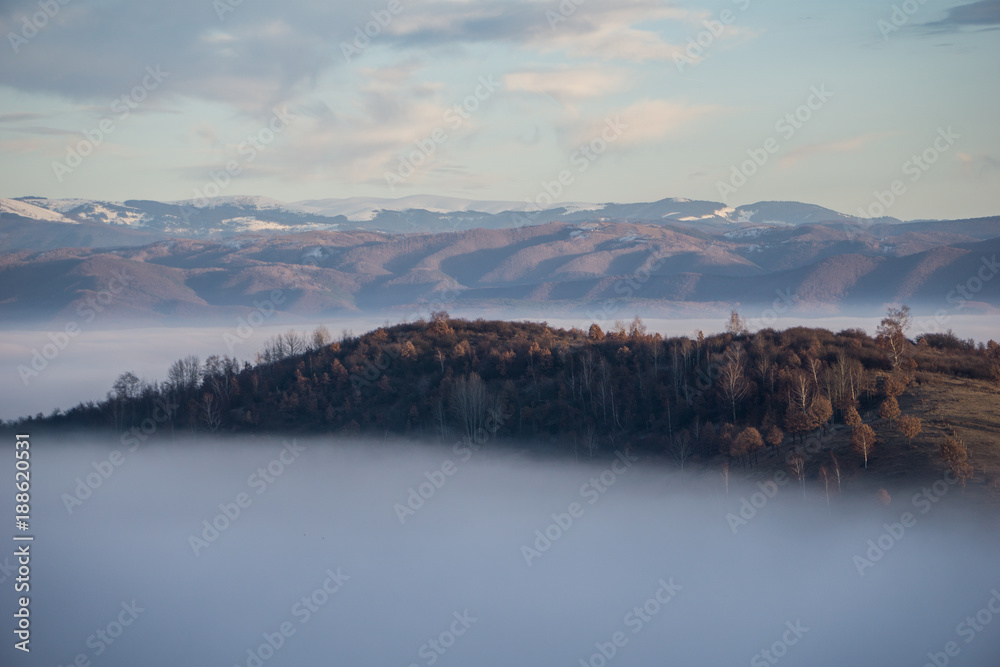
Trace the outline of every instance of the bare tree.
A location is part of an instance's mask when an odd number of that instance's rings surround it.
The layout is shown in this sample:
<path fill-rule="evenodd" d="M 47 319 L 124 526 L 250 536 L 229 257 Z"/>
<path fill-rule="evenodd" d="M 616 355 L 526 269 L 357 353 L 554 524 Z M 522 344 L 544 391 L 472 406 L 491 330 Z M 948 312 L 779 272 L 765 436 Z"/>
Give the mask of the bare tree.
<path fill-rule="evenodd" d="M 745 353 L 741 345 L 736 344 L 729 347 L 726 352 L 725 363 L 720 371 L 719 384 L 722 395 L 730 405 L 734 423 L 736 420 L 736 407 L 751 389 L 744 373 Z"/>
<path fill-rule="evenodd" d="M 312 335 L 312 347 L 314 350 L 318 350 L 328 346 L 332 343 L 332 336 L 326 327 L 320 324 L 314 331 Z"/>
<path fill-rule="evenodd" d="M 693 453 L 693 449 L 690 434 L 686 429 L 683 429 L 673 437 L 671 445 L 671 453 L 675 462 L 680 466 L 681 471 L 684 470 L 686 462 Z"/>
<path fill-rule="evenodd" d="M 868 424 L 862 424 L 853 430 L 852 439 L 852 447 L 857 454 L 864 456 L 865 469 L 868 470 L 868 460 L 874 448 L 876 437 L 874 432 Z"/>
<path fill-rule="evenodd" d="M 900 361 L 908 343 L 905 335 L 910 326 L 912 320 L 909 307 L 904 305 L 899 308 L 890 307 L 885 317 L 877 328 L 876 342 L 882 347 L 887 350 L 894 369 L 900 368 Z"/>
<path fill-rule="evenodd" d="M 726 332 L 735 336 L 748 335 L 748 330 L 746 320 L 740 316 L 736 310 L 732 310 L 726 326 Z"/>
<path fill-rule="evenodd" d="M 221 427 L 222 421 L 222 412 L 214 394 L 207 392 L 203 394 L 201 406 L 203 424 L 213 433 L 217 431 Z"/>
<path fill-rule="evenodd" d="M 479 375 L 474 372 L 467 377 L 461 377 L 454 383 L 451 394 L 450 401 L 452 412 L 464 429 L 466 434 L 470 441 L 475 440 L 479 432 L 485 425 L 487 411 L 490 406 L 490 400 L 486 386 Z"/>
<path fill-rule="evenodd" d="M 805 499 L 804 477 L 805 475 L 805 459 L 799 452 L 793 452 L 789 458 L 788 463 L 789 469 L 795 479 L 799 481 L 803 497 Z"/>
<path fill-rule="evenodd" d="M 828 509 L 828 514 L 830 514 L 830 484 L 831 482 L 830 475 L 825 465 L 821 465 L 819 472 L 820 477 L 824 483 L 826 502 Z"/>
<path fill-rule="evenodd" d="M 842 480 L 841 475 L 841 468 L 838 460 L 833 451 L 831 451 L 831 476 L 837 485 L 837 492 L 840 493 Z"/>

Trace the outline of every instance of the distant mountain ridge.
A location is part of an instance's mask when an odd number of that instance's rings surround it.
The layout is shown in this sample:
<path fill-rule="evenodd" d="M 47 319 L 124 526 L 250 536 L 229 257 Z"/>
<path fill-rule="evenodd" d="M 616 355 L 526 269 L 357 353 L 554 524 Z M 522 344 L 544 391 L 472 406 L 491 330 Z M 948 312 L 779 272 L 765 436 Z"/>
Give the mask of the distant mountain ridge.
<path fill-rule="evenodd" d="M 804 217 L 828 215 L 807 205 L 763 204 L 742 223 L 689 215 L 652 223 L 609 220 L 617 211 L 606 205 L 599 214 L 578 212 L 560 221 L 506 228 L 394 234 L 356 229 L 257 233 L 192 239 L 84 219 L 73 224 L 25 217 L 22 199 L 0 218 L 0 322 L 65 323 L 118 276 L 130 277 L 108 306 L 101 322 L 123 321 L 164 324 L 199 321 L 234 322 L 277 293 L 276 315 L 301 319 L 363 313 L 411 319 L 441 308 L 456 312 L 548 317 L 585 315 L 604 322 L 644 315 L 715 315 L 737 306 L 750 318 L 781 300 L 782 312 L 881 313 L 886 303 L 898 302 L 946 313 L 1000 312 L 1000 266 L 1000 216 L 963 221 L 857 224 L 836 220 L 793 224 L 772 219 L 791 205 Z M 663 201 L 645 212 L 692 205 L 672 216 L 710 210 L 710 203 Z"/>
<path fill-rule="evenodd" d="M 95 223 L 144 232 L 166 238 L 218 238 L 250 233 L 278 234 L 299 232 L 360 230 L 399 233 L 459 231 L 474 229 L 502 229 L 554 222 L 621 222 L 669 225 L 726 226 L 756 224 L 797 226 L 818 223 L 856 223 L 854 218 L 823 207 L 795 202 L 763 202 L 734 208 L 718 202 L 670 198 L 648 203 L 562 203 L 543 209 L 526 202 L 474 200 L 423 195 L 393 199 L 368 198 L 322 199 L 287 203 L 260 196 L 229 196 L 196 201 L 159 202 L 147 200 L 105 201 L 81 199 L 50 199 L 35 197 L 0 199 L 0 220 L 7 218 L 72 224 Z M 875 222 L 899 223 L 897 218 L 884 218 Z"/>

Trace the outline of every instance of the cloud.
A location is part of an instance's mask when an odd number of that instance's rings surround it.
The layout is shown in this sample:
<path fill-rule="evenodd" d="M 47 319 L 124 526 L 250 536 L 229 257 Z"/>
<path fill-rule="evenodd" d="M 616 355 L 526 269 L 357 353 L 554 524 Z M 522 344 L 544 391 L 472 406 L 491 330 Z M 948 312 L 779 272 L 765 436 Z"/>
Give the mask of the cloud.
<path fill-rule="evenodd" d="M 696 120 L 718 112 L 720 107 L 708 105 L 690 105 L 662 100 L 641 100 L 623 109 L 611 113 L 605 118 L 582 127 L 576 132 L 576 142 L 587 143 L 603 135 L 609 124 L 622 127 L 620 137 L 615 140 L 615 146 L 628 146 L 643 145 L 656 142 Z"/>
<path fill-rule="evenodd" d="M 601 97 L 624 89 L 628 83 L 628 76 L 624 72 L 612 69 L 590 68 L 559 68 L 555 69 L 514 72 L 503 76 L 504 87 L 509 91 L 531 93 L 549 96 L 562 103 L 566 103 L 588 98 Z"/>
<path fill-rule="evenodd" d="M 64 129 L 44 126 L 19 126 L 21 127 L 11 128 L 7 130 L 24 134 L 43 135 L 52 135 L 56 136 L 71 135 L 79 136 L 80 133 Z"/>
<path fill-rule="evenodd" d="M 783 167 L 790 167 L 802 161 L 818 155 L 823 155 L 833 153 L 839 153 L 856 152 L 872 141 L 889 135 L 889 133 L 876 133 L 872 132 L 839 141 L 801 145 L 787 151 L 779 160 L 779 165 Z"/>
<path fill-rule="evenodd" d="M 573 2 L 556 3 L 491 1 L 471 3 L 458 0 L 434 2 L 402 12 L 386 29 L 387 35 L 405 46 L 438 47 L 443 45 L 506 42 L 545 52 L 561 51 L 575 57 L 591 57 L 639 62 L 671 59 L 681 48 L 667 43 L 655 30 L 635 28 L 636 24 L 648 24 L 665 21 L 690 22 L 706 15 L 665 4 L 656 0 L 588 0 L 579 5 Z"/>
<path fill-rule="evenodd" d="M 960 170 L 963 176 L 967 178 L 981 178 L 995 172 L 1000 171 L 1000 159 L 988 154 L 971 154 L 960 152 L 955 155 L 960 164 Z"/>
<path fill-rule="evenodd" d="M 0 123 L 16 123 L 43 119 L 48 117 L 48 114 L 28 112 L 15 112 L 17 113 L 4 114 L 0 114 Z"/>
<path fill-rule="evenodd" d="M 945 18 L 923 25 L 935 31 L 955 31 L 967 28 L 978 28 L 994 30 L 1000 27 L 1000 0 L 978 0 L 977 2 L 956 6 L 949 9 Z"/>
<path fill-rule="evenodd" d="M 331 6 L 325 3 L 292 2 L 279 8 L 242 3 L 220 21 L 211 3 L 200 0 L 178 0 L 172 3 L 133 3 L 120 0 L 102 2 L 61 5 L 58 14 L 15 52 L 0 59 L 0 82 L 24 92 L 56 95 L 79 101 L 104 101 L 120 96 L 141 82 L 146 66 L 159 66 L 170 74 L 159 93 L 222 102 L 251 113 L 265 111 L 308 88 L 334 62 L 336 41 L 367 15 L 365 5 Z M 26 5 L 0 7 L 0 33 L 20 32 Z"/>
<path fill-rule="evenodd" d="M 243 2 L 221 17 L 206 0 L 178 0 L 172 3 L 131 3 L 124 0 L 109 0 L 99 3 L 69 4 L 14 53 L 0 59 L 0 84 L 28 94 L 50 95 L 103 108 L 141 83 L 147 66 L 160 68 L 170 74 L 145 105 L 145 111 L 190 108 L 190 100 L 221 104 L 258 121 L 267 118 L 275 107 L 313 104 L 321 80 L 329 81 L 331 72 L 347 68 L 364 78 L 373 75 L 366 63 L 379 62 L 374 51 L 394 50 L 399 70 L 380 69 L 382 77 L 405 76 L 415 57 L 408 49 L 420 49 L 419 58 L 432 57 L 436 51 L 486 44 L 503 45 L 540 54 L 561 53 L 569 57 L 636 62 L 670 59 L 680 48 L 666 42 L 658 31 L 665 23 L 693 23 L 702 14 L 667 5 L 658 0 L 588 0 L 580 5 L 524 0 L 487 0 L 480 2 L 441 0 L 409 4 L 375 35 L 361 58 L 347 64 L 340 48 L 373 21 L 372 12 L 385 11 L 385 0 L 323 3 L 291 0 L 280 7 Z M 569 63 L 566 76 L 575 78 L 561 83 L 539 71 L 512 79 L 523 91 L 549 95 L 563 102 L 589 97 L 588 85 L 599 91 L 621 87 L 609 74 L 575 68 Z M 394 118 L 400 107 L 412 104 L 397 89 L 360 91 L 364 84 L 349 83 L 342 97 L 366 96 L 363 103 L 374 119 Z M 25 5 L 0 4 L 0 33 L 18 32 L 26 15 Z M 412 87 L 405 89 L 419 100 L 432 96 L 435 90 Z M 546 13 L 556 12 L 554 23 Z"/>

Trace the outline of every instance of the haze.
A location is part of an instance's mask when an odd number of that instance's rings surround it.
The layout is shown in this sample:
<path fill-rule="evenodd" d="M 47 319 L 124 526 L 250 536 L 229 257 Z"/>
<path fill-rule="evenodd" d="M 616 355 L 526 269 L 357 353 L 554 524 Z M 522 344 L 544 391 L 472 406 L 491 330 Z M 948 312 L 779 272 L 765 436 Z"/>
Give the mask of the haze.
<path fill-rule="evenodd" d="M 985 607 L 1000 585 L 996 530 L 969 511 L 957 486 L 919 505 L 910 499 L 916 489 L 891 488 L 892 503 L 884 507 L 869 494 L 846 489 L 828 512 L 823 496 L 810 488 L 804 499 L 795 484 L 769 487 L 764 479 L 733 483 L 727 497 L 717 472 L 681 475 L 663 468 L 630 466 L 610 451 L 592 463 L 550 462 L 486 445 L 482 450 L 326 437 L 291 441 L 272 438 L 141 444 L 135 449 L 89 437 L 32 435 L 35 522 L 40 528 L 33 564 L 34 663 L 66 666 L 82 653 L 96 665 L 184 664 L 197 654 L 199 664 L 249 665 L 268 635 L 281 646 L 266 664 L 475 665 L 601 665 L 601 647 L 615 665 L 686 664 L 768 664 L 759 653 L 776 645 L 784 665 L 922 665 L 950 641 L 961 647 L 954 664 L 987 667 L 1000 652 L 999 616 L 972 636 L 955 628 Z M 730 524 L 759 481 L 770 495 L 746 524 Z M 860 574 L 857 563 L 880 538 L 886 551 Z M 907 511 L 916 519 L 896 537 L 882 537 Z M 109 644 L 96 632 L 109 627 L 119 637 Z M 284 622 L 293 632 L 281 643 L 274 636 Z M 12 457 L 2 458 L 2 475 L 12 475 Z M 316 593 L 315 611 L 297 602 Z M 121 453 L 109 474 L 106 463 L 115 448 Z M 450 645 L 442 652 L 427 643 L 433 638 Z M 11 656 L 10 641 L 4 641 L 0 655 Z M 11 611 L 13 600 L 5 595 L 1 608 Z"/>

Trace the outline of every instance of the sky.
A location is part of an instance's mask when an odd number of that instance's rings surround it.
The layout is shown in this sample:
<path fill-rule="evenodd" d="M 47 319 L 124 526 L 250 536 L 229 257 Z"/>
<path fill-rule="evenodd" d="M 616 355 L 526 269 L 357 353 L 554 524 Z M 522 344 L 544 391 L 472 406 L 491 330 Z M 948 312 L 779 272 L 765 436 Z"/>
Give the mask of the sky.
<path fill-rule="evenodd" d="M 340 1 L 178 0 L 170 3 L 109 0 L 0 0 L 0 196 L 171 201 L 219 195 L 253 194 L 284 200 L 429 194 L 491 200 L 633 202 L 682 197 L 740 205 L 769 200 L 798 200 L 857 215 L 889 215 L 905 219 L 973 217 L 1000 214 L 1000 139 L 996 120 L 1000 106 L 1000 0 L 813 3 L 751 0 L 670 3 L 653 0 L 410 0 Z"/>

